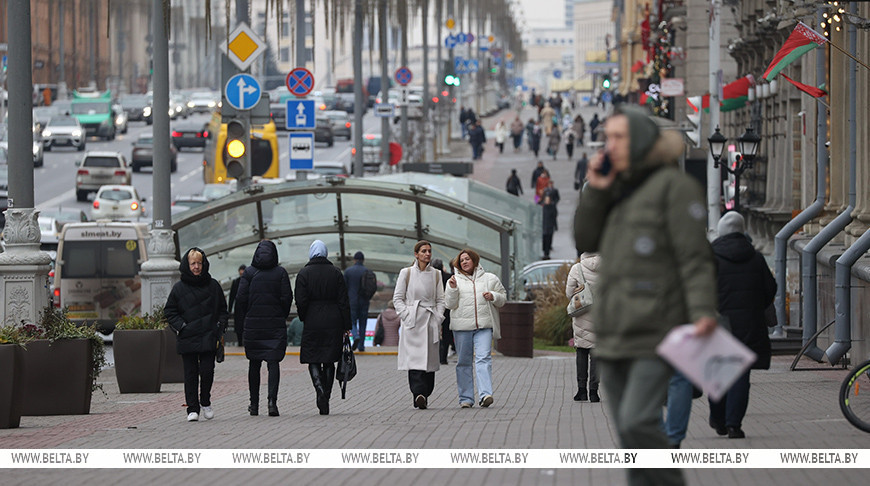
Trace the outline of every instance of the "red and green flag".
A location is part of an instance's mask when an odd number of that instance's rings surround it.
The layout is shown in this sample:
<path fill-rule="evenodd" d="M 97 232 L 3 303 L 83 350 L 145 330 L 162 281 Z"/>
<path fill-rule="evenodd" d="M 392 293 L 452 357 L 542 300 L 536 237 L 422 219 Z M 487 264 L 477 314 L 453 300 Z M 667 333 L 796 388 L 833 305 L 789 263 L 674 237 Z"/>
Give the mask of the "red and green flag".
<path fill-rule="evenodd" d="M 726 112 L 745 107 L 748 100 L 748 95 L 749 89 L 753 89 L 754 79 L 750 74 L 722 87 L 722 100 L 720 107 L 720 112 Z"/>
<path fill-rule="evenodd" d="M 827 39 L 802 22 L 799 22 L 782 47 L 776 54 L 767 69 L 763 74 L 763 78 L 768 81 L 772 81 L 780 71 L 806 53 L 826 43 Z"/>
<path fill-rule="evenodd" d="M 826 96 L 827 92 L 825 90 L 804 84 L 797 81 L 793 80 L 784 74 L 780 73 L 780 76 L 784 78 L 798 89 L 814 97 L 818 98 Z"/>

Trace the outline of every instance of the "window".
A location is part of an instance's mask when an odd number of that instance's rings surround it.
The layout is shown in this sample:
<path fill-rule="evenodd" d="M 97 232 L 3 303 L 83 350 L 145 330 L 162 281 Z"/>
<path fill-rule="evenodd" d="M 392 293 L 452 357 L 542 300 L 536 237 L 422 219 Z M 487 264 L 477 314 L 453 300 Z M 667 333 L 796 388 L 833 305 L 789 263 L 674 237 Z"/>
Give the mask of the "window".
<path fill-rule="evenodd" d="M 290 51 L 289 47 L 282 47 L 280 50 L 280 61 L 283 62 L 289 62 L 290 60 Z"/>
<path fill-rule="evenodd" d="M 120 167 L 119 160 L 115 157 L 106 157 L 90 156 L 92 157 L 87 157 L 82 165 L 84 167 L 92 167 L 115 168 Z"/>

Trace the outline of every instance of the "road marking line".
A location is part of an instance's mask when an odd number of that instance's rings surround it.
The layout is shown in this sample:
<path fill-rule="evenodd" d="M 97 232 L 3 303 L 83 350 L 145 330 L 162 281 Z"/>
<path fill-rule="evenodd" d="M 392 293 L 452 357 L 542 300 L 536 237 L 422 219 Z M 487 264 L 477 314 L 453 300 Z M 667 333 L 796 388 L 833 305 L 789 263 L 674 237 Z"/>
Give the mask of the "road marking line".
<path fill-rule="evenodd" d="M 54 207 L 59 205 L 64 200 L 75 196 L 75 189 L 62 193 L 55 197 L 47 201 L 37 205 L 37 209 L 42 210 L 46 209 L 50 209 Z"/>

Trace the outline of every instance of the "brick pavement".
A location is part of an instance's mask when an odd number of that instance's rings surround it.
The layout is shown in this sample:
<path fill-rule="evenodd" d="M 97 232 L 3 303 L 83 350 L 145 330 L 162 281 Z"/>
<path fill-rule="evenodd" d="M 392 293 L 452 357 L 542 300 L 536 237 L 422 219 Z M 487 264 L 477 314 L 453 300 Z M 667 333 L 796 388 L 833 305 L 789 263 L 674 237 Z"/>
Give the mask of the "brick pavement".
<path fill-rule="evenodd" d="M 282 417 L 266 417 L 264 398 L 260 417 L 247 415 L 246 359 L 231 355 L 217 369 L 213 401 L 215 420 L 186 423 L 181 384 L 167 384 L 159 394 L 119 394 L 112 369 L 107 369 L 100 377 L 107 395 L 95 394 L 90 416 L 23 417 L 20 429 L 0 430 L 0 449 L 61 448 L 172 449 L 177 448 L 337 448 L 341 449 L 444 448 L 614 448 L 616 443 L 605 405 L 572 402 L 575 383 L 573 354 L 547 353 L 532 359 L 496 356 L 494 360 L 494 407 L 459 409 L 452 362 L 437 373 L 436 388 L 427 411 L 413 409 L 405 372 L 396 371 L 396 357 L 389 354 L 359 356 L 360 374 L 349 385 L 347 401 L 333 398 L 330 417 L 318 415 L 308 374 L 294 355 L 282 362 L 282 381 L 278 404 Z M 749 437 L 743 441 L 720 438 L 706 425 L 707 401 L 694 400 L 692 418 L 684 448 L 724 449 L 743 448 L 866 448 L 868 435 L 850 426 L 841 416 L 835 400 L 844 371 L 825 368 L 818 371 L 786 372 L 790 357 L 775 357 L 772 371 L 752 372 L 752 399 L 744 427 Z M 108 478 L 128 485 L 189 482 L 257 480 L 272 483 L 287 479 L 316 481 L 353 479 L 360 484 L 376 484 L 388 480 L 398 485 L 422 481 L 446 482 L 456 479 L 484 484 L 624 484 L 624 471 L 599 469 L 522 470 L 432 470 L 350 469 L 293 471 L 264 469 L 239 471 L 175 470 L 10 470 L 3 473 L 3 484 L 51 484 L 63 478 L 65 485 L 92 484 L 95 479 Z M 795 469 L 761 470 L 697 469 L 686 472 L 691 484 L 801 484 L 830 479 L 854 482 L 864 476 L 860 471 Z"/>

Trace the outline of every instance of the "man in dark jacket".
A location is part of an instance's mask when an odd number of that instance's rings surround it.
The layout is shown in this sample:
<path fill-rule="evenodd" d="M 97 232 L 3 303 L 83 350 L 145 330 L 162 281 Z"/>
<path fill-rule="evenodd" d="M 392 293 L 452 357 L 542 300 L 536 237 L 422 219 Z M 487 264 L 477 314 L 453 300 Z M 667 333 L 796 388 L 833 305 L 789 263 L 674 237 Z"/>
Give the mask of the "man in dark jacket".
<path fill-rule="evenodd" d="M 611 163 L 611 170 L 602 170 L 604 154 L 600 153 L 591 161 L 587 174 L 588 184 L 581 194 L 574 221 L 575 240 L 578 252 L 600 251 L 602 263 L 592 313 L 597 342 L 595 351 L 602 373 L 602 382 L 622 448 L 668 448 L 668 440 L 661 428 L 661 408 L 673 370 L 655 352 L 656 347 L 673 327 L 688 322 L 694 322 L 696 336 L 709 335 L 716 327 L 715 262 L 706 237 L 706 213 L 702 189 L 696 181 L 678 168 L 677 161 L 684 148 L 681 135 L 672 131 L 661 132 L 643 109 L 623 105 L 605 122 L 606 152 Z M 679 469 L 630 469 L 629 484 L 684 485 Z"/>
<path fill-rule="evenodd" d="M 543 259 L 546 260 L 550 259 L 550 253 L 552 249 L 552 245 L 553 235 L 557 228 L 557 212 L 556 205 L 548 194 L 542 198 L 541 202 L 543 213 L 543 224 L 542 233 L 543 239 L 542 243 L 543 255 L 544 253 Z"/>
<path fill-rule="evenodd" d="M 243 264 L 238 267 L 239 277 L 233 279 L 229 295 L 228 310 L 234 317 L 234 330 L 237 337 L 237 342 L 239 346 L 243 346 L 243 315 L 240 315 L 238 306 L 234 306 L 241 278 L 247 266 Z"/>
<path fill-rule="evenodd" d="M 469 141 L 472 147 L 473 157 L 473 161 L 482 158 L 483 146 L 486 142 L 486 138 L 484 130 L 479 121 L 471 123 L 471 127 L 469 133 Z"/>
<path fill-rule="evenodd" d="M 245 270 L 240 283 L 237 303 L 244 333 L 245 354 L 249 361 L 248 375 L 250 398 L 249 412 L 253 417 L 258 414 L 261 363 L 266 360 L 268 373 L 268 386 L 267 403 L 269 416 L 280 416 L 276 405 L 280 376 L 279 362 L 283 360 L 287 345 L 287 329 L 286 322 L 293 300 L 293 295 L 288 275 L 285 269 L 278 265 L 279 258 L 276 246 L 272 241 L 264 240 L 259 243 L 249 267 Z"/>
<path fill-rule="evenodd" d="M 729 318 L 732 334 L 755 353 L 758 358 L 750 369 L 770 369 L 771 347 L 764 315 L 765 309 L 772 303 L 775 296 L 777 285 L 762 255 L 755 249 L 744 233 L 744 219 L 738 212 L 730 211 L 722 217 L 718 225 L 719 237 L 711 244 L 717 260 L 719 307 L 720 314 Z M 726 435 L 730 438 L 745 438 L 742 428 L 742 421 L 748 406 L 750 383 L 750 370 L 747 370 L 734 384 L 719 402 L 710 401 L 710 424 L 719 435 Z"/>
<path fill-rule="evenodd" d="M 597 112 L 593 117 L 589 124 L 590 132 L 590 138 L 592 142 L 597 141 L 598 133 L 598 128 L 600 121 Z"/>
<path fill-rule="evenodd" d="M 354 255 L 354 264 L 345 270 L 344 277 L 347 286 L 350 309 L 351 323 L 351 330 L 355 335 L 355 339 L 353 343 L 353 349 L 361 352 L 365 351 L 365 339 L 370 301 L 363 295 L 361 295 L 362 281 L 368 270 L 364 265 L 364 253 L 358 250 Z"/>
<path fill-rule="evenodd" d="M 210 394 L 214 378 L 215 359 L 218 342 L 227 326 L 228 318 L 226 299 L 219 283 L 209 275 L 209 263 L 203 251 L 195 247 L 188 250 L 182 258 L 179 267 L 182 279 L 174 285 L 164 307 L 164 313 L 171 329 L 177 333 L 177 352 L 181 355 L 184 367 L 184 387 L 188 413 L 187 420 L 191 422 L 199 420 L 200 412 L 205 420 L 211 419 L 215 416 L 211 405 Z"/>
<path fill-rule="evenodd" d="M 531 188 L 536 190 L 538 179 L 546 170 L 542 161 L 538 161 L 537 166 L 534 170 L 531 177 Z"/>

